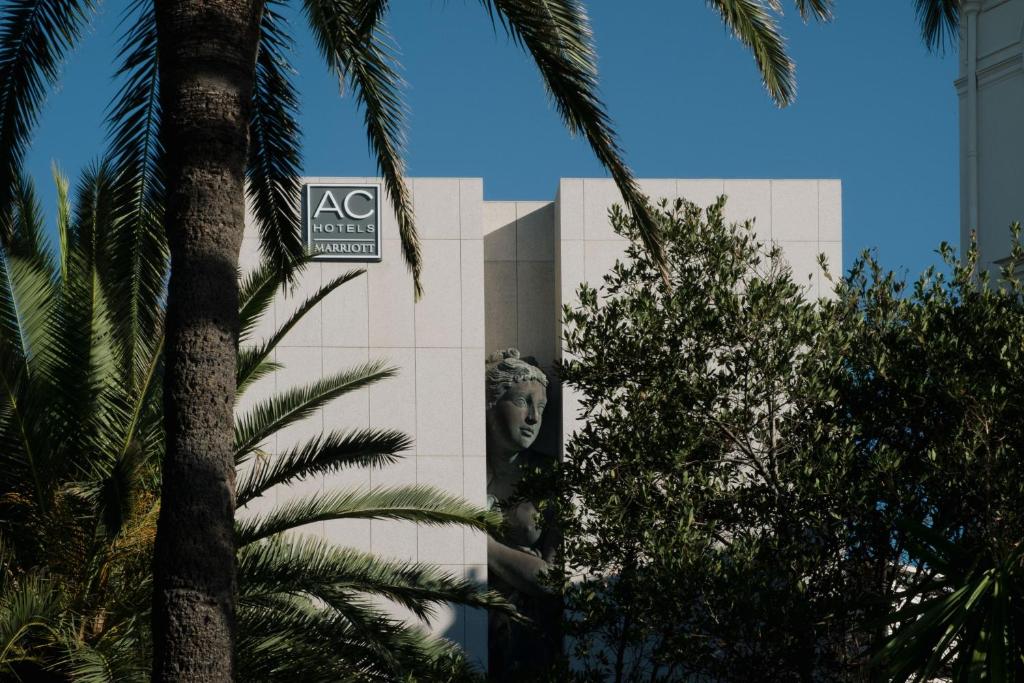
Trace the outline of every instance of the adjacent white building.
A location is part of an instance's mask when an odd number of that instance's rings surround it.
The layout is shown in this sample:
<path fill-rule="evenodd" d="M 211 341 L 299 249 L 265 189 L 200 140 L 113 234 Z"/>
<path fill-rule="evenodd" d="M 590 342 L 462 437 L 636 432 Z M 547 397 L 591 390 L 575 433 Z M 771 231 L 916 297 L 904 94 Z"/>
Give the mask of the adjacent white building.
<path fill-rule="evenodd" d="M 1009 254 L 1009 224 L 1024 219 L 1024 126 L 1021 122 L 1024 109 L 1024 0 L 962 0 L 961 11 L 960 75 L 955 84 L 959 97 L 961 181 L 961 245 L 966 250 L 972 230 L 977 232 L 982 266 L 991 267 Z"/>
<path fill-rule="evenodd" d="M 621 198 L 608 179 L 561 179 L 553 199 L 538 201 L 485 201 L 480 178 L 418 178 L 409 180 L 423 252 L 423 299 L 414 303 L 412 281 L 401 256 L 395 219 L 384 200 L 377 226 L 381 239 L 381 261 L 372 263 L 317 262 L 307 269 L 294 293 L 277 297 L 267 332 L 319 286 L 350 268 L 366 267 L 367 275 L 345 285 L 322 303 L 277 347 L 276 361 L 285 366 L 248 392 L 245 403 L 370 359 L 384 359 L 400 369 L 400 375 L 331 405 L 266 445 L 278 451 L 327 429 L 342 427 L 383 427 L 403 430 L 415 439 L 415 449 L 399 463 L 380 470 L 349 472 L 303 485 L 315 487 L 366 487 L 417 483 L 432 484 L 484 506 L 486 498 L 484 358 L 489 351 L 514 346 L 549 370 L 560 354 L 560 306 L 573 301 L 577 286 L 585 280 L 595 284 L 623 252 L 626 243 L 612 232 L 606 213 Z M 683 197 L 705 206 L 723 193 L 728 195 L 727 217 L 739 221 L 754 218 L 759 235 L 780 244 L 799 281 L 805 282 L 811 298 L 827 290 L 816 256 L 824 252 L 837 273 L 842 267 L 841 187 L 838 180 L 667 180 L 642 180 L 642 189 L 653 197 Z M 486 540 L 478 533 L 382 521 L 350 521 L 325 523 L 310 532 L 381 555 L 434 563 L 485 583 L 487 579 Z M 485 663 L 487 648 L 487 615 L 458 608 L 443 615 L 434 627 Z M 547 452 L 557 452 L 575 424 L 574 401 L 554 387 L 538 445 Z M 248 221 L 242 255 L 242 269 L 254 267 L 259 256 L 255 227 Z M 307 183 L 378 184 L 375 178 L 309 178 Z"/>

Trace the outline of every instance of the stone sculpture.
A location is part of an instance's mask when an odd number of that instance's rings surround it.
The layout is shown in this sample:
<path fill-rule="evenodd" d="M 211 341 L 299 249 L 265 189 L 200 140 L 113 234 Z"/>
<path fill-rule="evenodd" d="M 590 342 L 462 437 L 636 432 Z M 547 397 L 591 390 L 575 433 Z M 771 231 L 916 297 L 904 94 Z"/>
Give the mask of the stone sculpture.
<path fill-rule="evenodd" d="M 558 634 L 560 602 L 542 578 L 554 556 L 558 541 L 554 525 L 537 512 L 541 502 L 535 492 L 525 493 L 522 485 L 534 475 L 542 475 L 554 465 L 555 458 L 532 449 L 540 430 L 547 399 L 548 378 L 531 358 L 521 358 L 518 349 L 507 349 L 488 356 L 486 367 L 487 484 L 488 506 L 502 511 L 505 521 L 501 532 L 488 538 L 489 585 L 511 600 L 535 625 L 526 627 L 500 615 L 491 615 L 489 623 L 489 667 L 493 680 L 533 680 L 524 676 L 537 675 L 549 669 L 560 651 L 561 640 Z"/>

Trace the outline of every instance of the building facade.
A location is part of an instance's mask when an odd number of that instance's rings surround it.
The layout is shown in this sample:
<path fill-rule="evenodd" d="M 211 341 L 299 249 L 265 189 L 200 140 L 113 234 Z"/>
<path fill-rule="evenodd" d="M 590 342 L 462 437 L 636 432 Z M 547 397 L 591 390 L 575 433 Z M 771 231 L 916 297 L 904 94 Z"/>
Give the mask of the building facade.
<path fill-rule="evenodd" d="M 955 84 L 959 99 L 960 148 L 961 244 L 964 249 L 969 245 L 971 233 L 976 231 L 982 266 L 991 268 L 1009 255 L 1009 225 L 1014 221 L 1024 220 L 1024 192 L 1020 186 L 1024 174 L 1024 127 L 1019 123 L 1024 109 L 1024 0 L 964 0 L 961 5 L 960 75 Z"/>
<path fill-rule="evenodd" d="M 273 453 L 329 429 L 367 427 L 399 429 L 414 438 L 415 446 L 399 463 L 380 469 L 345 472 L 300 485 L 306 489 L 430 484 L 484 506 L 488 502 L 485 359 L 490 352 L 514 346 L 549 373 L 561 352 L 560 306 L 572 303 L 580 282 L 597 283 L 625 249 L 625 241 L 613 233 L 607 216 L 611 204 L 622 201 L 612 181 L 605 179 L 561 179 L 553 199 L 542 201 L 484 201 L 481 178 L 418 178 L 409 180 L 423 256 L 423 299 L 415 302 L 411 277 L 402 259 L 395 218 L 384 200 L 371 230 L 380 245 L 373 262 L 317 261 L 306 269 L 293 291 L 279 294 L 262 334 L 267 334 L 316 289 L 351 268 L 365 268 L 367 274 L 344 285 L 316 307 L 279 345 L 275 359 L 283 368 L 262 379 L 246 396 L 240 410 L 273 393 L 376 358 L 398 367 L 398 376 L 331 404 L 265 445 Z M 683 197 L 704 206 L 727 194 L 726 218 L 738 221 L 753 218 L 759 236 L 777 242 L 811 298 L 828 290 L 816 259 L 823 252 L 836 273 L 842 269 L 841 187 L 838 180 L 660 180 L 641 180 L 641 188 L 653 198 Z M 433 563 L 483 583 L 488 581 L 487 539 L 481 533 L 387 521 L 327 521 L 308 532 L 384 556 Z M 557 456 L 576 424 L 575 398 L 552 381 L 535 448 Z M 487 666 L 487 615 L 474 610 L 449 609 L 433 623 L 434 630 L 463 645 L 473 658 Z M 258 236 L 251 217 L 247 216 L 241 267 L 251 269 L 259 260 Z M 378 186 L 378 178 L 307 178 L 308 185 Z M 354 215 L 370 215 L 368 206 L 353 211 Z M 355 241 L 367 238 L 350 226 Z M 256 501 L 248 507 L 257 508 L 269 501 Z"/>

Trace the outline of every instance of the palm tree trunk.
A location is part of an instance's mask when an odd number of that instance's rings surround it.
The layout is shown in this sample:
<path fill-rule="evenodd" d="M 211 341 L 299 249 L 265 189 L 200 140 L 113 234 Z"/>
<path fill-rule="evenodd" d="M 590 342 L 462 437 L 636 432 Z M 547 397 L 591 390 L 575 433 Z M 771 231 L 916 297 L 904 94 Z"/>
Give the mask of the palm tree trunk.
<path fill-rule="evenodd" d="M 164 142 L 167 153 L 167 228 L 171 257 L 166 333 L 165 419 L 167 451 L 163 467 L 163 492 L 156 544 L 153 625 L 154 647 L 153 681 L 231 681 L 233 676 L 234 604 L 236 573 L 233 527 L 235 492 L 233 449 L 233 412 L 238 324 L 237 268 L 244 223 L 244 178 L 248 138 L 247 123 L 255 75 L 260 2 L 252 0 L 156 0 Z"/>

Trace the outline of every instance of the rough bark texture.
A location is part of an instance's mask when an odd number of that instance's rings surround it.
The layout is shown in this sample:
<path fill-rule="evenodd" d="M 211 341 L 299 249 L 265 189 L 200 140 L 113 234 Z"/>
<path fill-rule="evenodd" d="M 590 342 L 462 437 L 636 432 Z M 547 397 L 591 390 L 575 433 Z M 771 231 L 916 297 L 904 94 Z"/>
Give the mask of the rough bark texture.
<path fill-rule="evenodd" d="M 167 155 L 167 230 L 172 257 L 166 325 L 165 425 L 167 432 L 167 451 L 163 472 L 163 496 L 156 543 L 153 623 L 154 645 L 153 681 L 231 681 L 233 676 L 235 561 L 233 530 L 235 487 L 233 452 L 233 412 L 238 324 L 237 265 L 244 223 L 244 176 L 248 137 L 247 123 L 255 72 L 260 3 L 242 0 L 157 1 L 161 97 Z"/>

